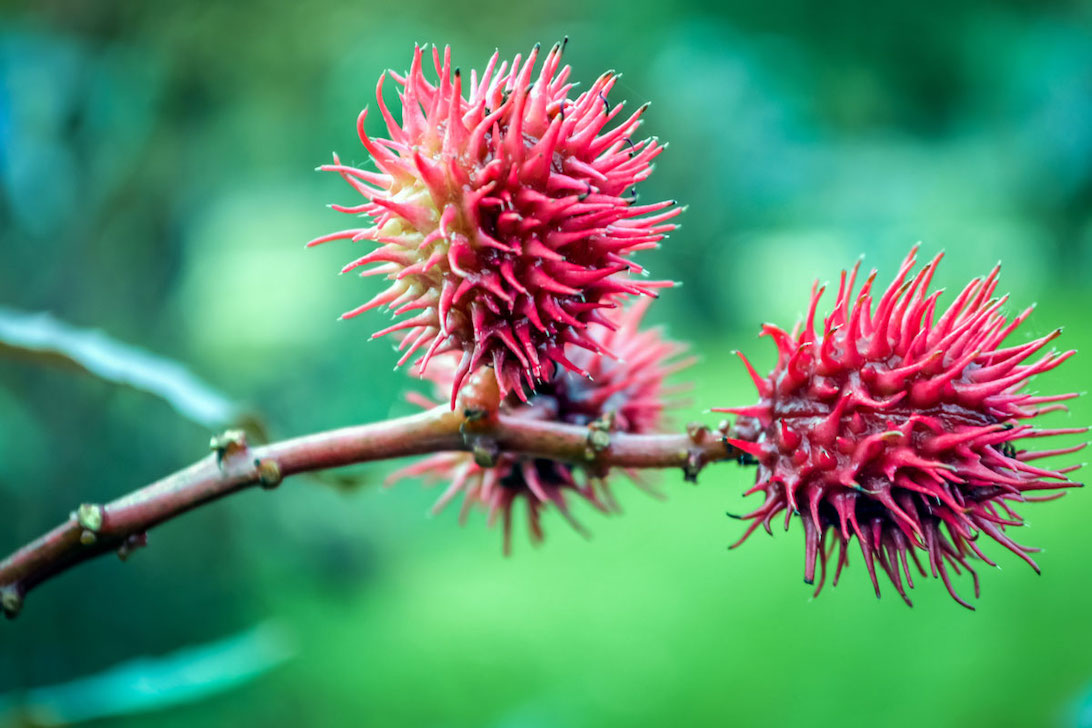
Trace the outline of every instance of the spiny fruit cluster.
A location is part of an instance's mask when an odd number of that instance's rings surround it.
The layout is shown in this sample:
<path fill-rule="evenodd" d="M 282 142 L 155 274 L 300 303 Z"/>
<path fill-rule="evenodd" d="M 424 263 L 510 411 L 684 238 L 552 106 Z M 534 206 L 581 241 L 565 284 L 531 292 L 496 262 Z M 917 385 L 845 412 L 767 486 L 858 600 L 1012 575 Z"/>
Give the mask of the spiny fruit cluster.
<path fill-rule="evenodd" d="M 617 359 L 595 355 L 582 348 L 573 352 L 574 363 L 589 372 L 587 378 L 563 369 L 524 402 L 510 396 L 500 404 L 500 412 L 513 417 L 564 422 L 575 425 L 601 427 L 607 432 L 654 433 L 662 426 L 663 412 L 674 389 L 664 386 L 665 377 L 690 365 L 693 359 L 679 357 L 685 347 L 665 339 L 657 329 L 640 330 L 640 324 L 651 299 L 640 299 L 622 312 L 608 314 L 611 329 L 596 329 L 598 343 L 616 353 Z M 503 522 L 505 554 L 510 552 L 513 510 L 520 501 L 525 502 L 531 542 L 542 540 L 541 511 L 552 504 L 578 532 L 584 531 L 572 515 L 566 493 L 583 499 L 605 514 L 619 509 L 611 493 L 608 470 L 586 464 L 579 470 L 570 464 L 539 458 L 524 458 L 501 451 L 491 465 L 482 466 L 471 453 L 459 452 L 433 455 L 392 475 L 392 483 L 406 476 L 423 476 L 431 480 L 450 483 L 433 508 L 435 514 L 462 493 L 461 521 L 475 505 L 485 506 L 490 526 L 499 519 Z M 450 386 L 454 371 L 450 358 L 431 367 L 428 375 L 442 397 Z M 424 408 L 436 406 L 435 402 L 415 395 L 412 399 Z M 636 472 L 626 471 L 633 483 L 649 489 Z"/>
<path fill-rule="evenodd" d="M 308 245 L 339 239 L 374 242 L 379 246 L 345 266 L 342 273 L 373 264 L 362 276 L 385 275 L 391 285 L 344 318 L 384 305 L 403 319 L 374 335 L 403 332 L 401 365 L 419 351 L 418 372 L 423 374 L 434 356 L 451 351 L 460 353 L 450 393 L 452 405 L 465 378 L 483 363 L 493 367 L 502 390 L 525 398 L 537 386 L 551 380 L 557 367 L 588 376 L 569 354 L 573 347 L 607 355 L 592 330 L 604 324 L 602 310 L 616 307 L 620 298 L 654 293 L 670 283 L 632 279 L 644 270 L 627 256 L 654 246 L 675 226 L 668 221 L 681 211 L 670 201 L 638 206 L 633 186 L 646 179 L 663 147 L 654 139 L 634 140 L 645 105 L 613 127 L 624 106 L 607 102 L 617 75 L 605 72 L 579 97 L 570 100 L 569 66 L 561 67 L 562 43 L 548 52 L 536 77 L 534 69 L 540 49 L 500 64 L 495 53 L 480 76 L 473 70 L 465 87 L 461 71 L 452 67 L 449 49 L 432 51 L 437 83 L 426 80 L 421 47 L 416 48 L 408 75 L 390 74 L 401 88 L 402 123 L 397 123 L 384 102 L 382 75 L 375 93 L 390 139 L 370 139 L 365 131 L 366 108 L 358 117 L 358 133 L 379 171 L 371 172 L 335 162 L 320 169 L 336 171 L 367 200 L 358 206 L 333 206 L 341 212 L 371 216 L 373 224 L 321 236 Z"/>
<path fill-rule="evenodd" d="M 628 116 L 607 101 L 617 75 L 607 72 L 575 99 L 560 43 L 545 55 L 536 74 L 539 50 L 503 63 L 496 54 L 466 81 L 446 50 L 431 49 L 434 80 L 427 79 L 424 50 L 416 48 L 408 74 L 390 73 L 399 88 L 400 123 L 386 106 L 381 75 L 375 96 L 389 139 L 371 138 L 365 133 L 366 109 L 356 128 L 377 169 L 370 171 L 335 162 L 320 168 L 337 172 L 365 201 L 335 210 L 371 218 L 367 224 L 316 238 L 309 245 L 335 240 L 365 241 L 370 249 L 342 269 L 387 278 L 388 287 L 344 318 L 384 305 L 400 320 L 374 335 L 397 334 L 403 364 L 416 355 L 416 373 L 432 381 L 452 407 L 473 382 L 495 381 L 499 392 L 490 415 L 599 427 L 604 433 L 656 433 L 666 404 L 664 378 L 679 367 L 679 346 L 638 327 L 650 301 L 667 283 L 646 280 L 631 254 L 656 246 L 674 227 L 674 201 L 637 205 L 634 186 L 647 178 L 662 147 L 655 139 L 634 140 L 645 106 Z M 874 271 L 855 295 L 858 269 L 842 276 L 833 310 L 817 329 L 816 318 L 823 288 L 815 287 L 806 320 L 790 334 L 768 324 L 762 331 L 777 344 L 778 364 L 764 378 L 743 358 L 761 397 L 754 406 L 721 410 L 738 414 L 724 453 L 757 463 L 757 484 L 747 492 L 765 494 L 738 544 L 783 513 L 786 528 L 798 516 L 805 533 L 805 580 L 821 589 L 836 549 L 835 584 L 856 538 L 878 595 L 877 562 L 905 601 L 913 580 L 910 565 L 941 579 L 958 602 L 950 573 L 969 571 L 979 592 L 973 559 L 993 563 L 981 547 L 983 533 L 1034 566 L 1031 549 L 1012 540 L 1007 529 L 1023 523 L 1012 504 L 1056 497 L 1075 467 L 1053 469 L 1033 464 L 1041 458 L 1075 452 L 1084 444 L 1039 451 L 1023 450 L 1016 441 L 1086 430 L 1034 428 L 1029 422 L 1075 395 L 1038 396 L 1022 391 L 1029 378 L 1054 368 L 1074 353 L 1049 353 L 1031 361 L 1059 332 L 1022 343 L 1004 344 L 1031 312 L 1010 319 L 1002 312 L 1007 298 L 995 298 L 998 270 L 971 282 L 946 310 L 939 309 L 940 292 L 928 292 L 940 256 L 913 275 L 916 247 L 873 308 Z M 462 513 L 478 505 L 503 522 L 507 552 L 514 505 L 526 502 L 531 538 L 542 538 L 542 509 L 552 505 L 573 523 L 567 496 L 578 496 L 602 511 L 613 507 L 604 467 L 500 452 L 483 459 L 459 452 L 435 455 L 396 474 L 449 481 L 436 510 L 462 494 Z"/>
<path fill-rule="evenodd" d="M 816 593 L 822 586 L 828 560 L 837 546 L 835 583 L 848 558 L 849 543 L 855 536 L 878 596 L 879 590 L 875 566 L 877 562 L 909 604 L 904 584 L 913 587 L 910 560 L 925 575 L 918 551 L 960 604 L 971 606 L 954 591 L 948 570 L 971 572 L 977 597 L 979 584 L 970 559 L 994 563 L 980 548 L 980 533 L 996 540 L 1038 570 L 1029 554 L 1036 550 L 1013 542 L 1005 528 L 1023 524 L 1011 503 L 1056 498 L 1034 494 L 1075 486 L 1065 475 L 1080 466 L 1049 470 L 1032 464 L 1036 459 L 1076 451 L 1084 445 L 1036 452 L 1017 448 L 1016 440 L 1087 431 L 1082 429 L 1036 429 L 1025 421 L 1065 406 L 1056 404 L 1077 395 L 1038 396 L 1020 391 L 1030 377 L 1056 367 L 1075 353 L 1048 352 L 1030 364 L 1026 362 L 1061 333 L 1057 330 L 1040 338 L 1002 348 L 1002 344 L 1031 314 L 1030 308 L 1009 321 L 1001 311 L 1008 297 L 995 298 L 999 266 L 983 279 L 974 279 L 934 322 L 941 291 L 928 291 L 941 256 L 937 256 L 914 277 L 907 279 L 915 263 L 915 247 L 873 309 L 874 270 L 854 299 L 857 268 L 842 277 L 833 310 L 817 333 L 814 319 L 824 288 L 815 287 L 806 321 L 790 334 L 770 324 L 762 329 L 777 345 L 778 361 L 772 373 L 761 378 L 743 357 L 761 398 L 755 406 L 719 410 L 739 414 L 730 443 L 758 460 L 757 484 L 747 493 L 763 492 L 765 503 L 744 517 L 753 521 L 736 546 L 761 525 L 769 532 L 773 518 L 784 511 L 786 528 L 795 514 L 803 524 L 805 536 L 805 582 L 814 583 L 817 561 L 822 569 Z"/>

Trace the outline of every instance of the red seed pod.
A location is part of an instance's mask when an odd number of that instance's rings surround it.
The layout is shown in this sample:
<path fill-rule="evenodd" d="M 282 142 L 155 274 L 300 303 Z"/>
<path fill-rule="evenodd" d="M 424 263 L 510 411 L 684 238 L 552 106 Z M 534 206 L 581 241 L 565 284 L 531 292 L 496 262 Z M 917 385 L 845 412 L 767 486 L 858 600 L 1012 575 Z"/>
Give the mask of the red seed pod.
<path fill-rule="evenodd" d="M 685 347 L 662 337 L 658 329 L 639 330 L 639 325 L 651 299 L 640 299 L 626 309 L 606 314 L 615 329 L 596 328 L 597 342 L 617 353 L 616 360 L 600 356 L 584 348 L 575 348 L 569 353 L 574 363 L 591 374 L 590 378 L 559 368 L 551 381 L 542 384 L 525 402 L 510 394 L 499 411 L 511 417 L 555 421 L 594 428 L 604 432 L 649 433 L 657 431 L 662 423 L 664 409 L 672 404 L 670 397 L 680 390 L 663 385 L 666 377 L 692 364 L 691 358 L 678 359 Z M 578 531 L 584 531 L 571 515 L 567 495 L 583 498 L 604 513 L 618 509 L 609 489 L 609 474 L 546 459 L 498 453 L 492 466 L 478 462 L 472 453 L 458 452 L 433 455 L 392 475 L 391 482 L 410 476 L 422 476 L 428 480 L 450 482 L 433 509 L 435 514 L 462 493 L 460 520 L 464 521 L 472 507 L 481 506 L 488 512 L 489 524 L 503 520 L 505 554 L 510 550 L 512 511 L 520 500 L 526 503 L 529 532 L 533 543 L 542 540 L 541 512 L 552 504 Z M 426 374 L 443 397 L 457 374 L 454 355 L 437 358 Z M 430 400 L 415 394 L 410 399 L 423 407 L 437 406 Z M 640 488 L 649 489 L 636 472 L 625 471 Z"/>
<path fill-rule="evenodd" d="M 822 588 L 828 560 L 838 546 L 834 584 L 847 562 L 849 541 L 856 536 L 878 597 L 877 562 L 909 605 L 904 583 L 912 589 L 911 560 L 921 574 L 939 577 L 957 602 L 971 608 L 954 590 L 949 572 L 970 571 L 978 597 L 978 577 L 970 563 L 974 558 L 995 565 L 981 549 L 980 533 L 1000 543 L 1039 571 L 1030 554 L 1037 550 L 1012 541 L 1006 529 L 1023 523 L 1010 504 L 1058 498 L 1040 492 L 1078 486 L 1066 476 L 1080 465 L 1051 470 L 1032 463 L 1040 458 L 1076 452 L 1085 444 L 1042 451 L 1025 450 L 1015 443 L 1024 439 L 1085 432 L 1088 428 L 1038 429 L 1027 421 L 1065 406 L 1058 403 L 1076 394 L 1039 396 L 1021 391 L 1030 377 L 1057 367 L 1075 352 L 1035 354 L 1059 335 L 1060 329 L 1036 340 L 1002 347 L 1002 343 L 1031 314 L 1031 307 L 1010 320 L 1000 312 L 1008 297 L 995 298 L 999 266 L 983 279 L 974 279 L 944 312 L 935 317 L 941 291 L 928 292 L 940 254 L 911 279 L 917 250 L 915 246 L 873 311 L 874 270 L 854 299 L 858 267 L 842 277 L 833 310 L 817 333 L 814 322 L 823 288 L 816 286 L 806 320 L 790 334 L 768 324 L 762 329 L 777 345 L 778 362 L 768 377 L 762 379 L 741 354 L 761 397 L 755 406 L 717 410 L 738 414 L 729 442 L 758 461 L 757 484 L 746 493 L 764 492 L 765 503 L 744 517 L 752 521 L 736 547 L 761 525 L 770 533 L 772 519 L 784 510 L 785 528 L 797 514 L 805 532 L 805 582 L 814 583 L 817 562 L 821 570 L 816 593 Z"/>
<path fill-rule="evenodd" d="M 459 353 L 450 391 L 452 405 L 463 380 L 482 364 L 494 367 L 501 390 L 524 397 L 560 367 L 586 376 L 588 372 L 564 353 L 572 347 L 608 354 L 592 331 L 604 322 L 602 311 L 631 296 L 650 295 L 670 283 L 631 279 L 645 271 L 627 256 L 655 246 L 675 226 L 669 221 L 681 211 L 672 200 L 637 206 L 634 186 L 651 175 L 651 162 L 664 148 L 654 139 L 634 140 L 645 105 L 623 118 L 623 103 L 611 106 L 606 99 L 618 76 L 605 72 L 579 97 L 570 100 L 569 66 L 561 66 L 562 44 L 548 52 L 536 76 L 537 46 L 527 57 L 499 63 L 495 53 L 481 74 L 472 70 L 467 81 L 450 63 L 450 49 L 432 49 L 436 83 L 425 78 L 422 48 L 416 48 L 408 75 L 390 74 L 399 87 L 403 121 L 399 125 L 383 101 L 383 74 L 377 88 L 377 104 L 390 138 L 370 139 L 363 128 L 367 109 L 358 117 L 358 134 L 378 169 L 372 172 L 335 162 L 320 169 L 338 172 L 366 201 L 356 206 L 332 206 L 339 211 L 371 217 L 372 225 L 324 235 L 307 245 L 342 239 L 373 242 L 377 247 L 345 266 L 342 273 L 370 265 L 361 276 L 383 275 L 391 284 L 368 302 L 342 316 L 346 319 L 382 305 L 403 319 L 373 336 L 402 331 L 400 366 L 417 353 L 417 373 L 422 376 L 434 356 L 453 351 Z"/>

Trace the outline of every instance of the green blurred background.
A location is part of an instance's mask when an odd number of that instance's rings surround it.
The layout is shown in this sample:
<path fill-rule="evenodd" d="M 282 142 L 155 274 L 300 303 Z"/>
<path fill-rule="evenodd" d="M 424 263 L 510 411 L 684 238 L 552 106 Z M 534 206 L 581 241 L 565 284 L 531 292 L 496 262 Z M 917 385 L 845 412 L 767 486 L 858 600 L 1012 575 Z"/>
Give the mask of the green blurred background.
<path fill-rule="evenodd" d="M 1064 346 L 1092 349 L 1092 7 L 1059 2 L 827 3 L 738 0 L 713 8 L 699 1 L 578 3 L 310 2 L 173 3 L 40 0 L 0 4 L 0 305 L 53 314 L 175 359 L 262 414 L 276 438 L 410 412 L 402 393 L 420 385 L 395 372 L 389 343 L 366 341 L 383 316 L 334 321 L 374 292 L 374 282 L 334 275 L 351 254 L 339 243 L 304 252 L 303 241 L 347 224 L 324 204 L 353 198 L 338 178 L 311 172 L 336 149 L 351 163 L 366 160 L 352 123 L 384 68 L 406 69 L 414 42 L 449 44 L 463 69 L 569 35 L 566 59 L 585 86 L 607 67 L 625 72 L 615 98 L 652 103 L 644 129 L 670 143 L 641 199 L 674 197 L 690 205 L 681 230 L 642 263 L 686 285 L 665 295 L 649 314 L 699 353 L 693 407 L 678 418 L 717 421 L 705 407 L 750 402 L 754 393 L 730 351 L 738 346 L 768 368 L 772 346 L 754 335 L 763 320 L 791 324 L 804 308 L 812 279 L 831 279 L 861 253 L 887 277 L 912 243 L 949 253 L 938 284 L 953 287 L 1004 259 L 1002 283 L 1017 304 L 1040 303 L 1020 340 L 1066 325 Z M 1092 725 L 1092 497 L 1084 492 L 1023 509 L 1031 524 L 1018 539 L 1044 547 L 1041 577 L 995 546 L 1004 573 L 984 568 L 978 613 L 965 612 L 936 581 L 920 579 L 911 610 L 888 587 L 877 602 L 857 557 L 840 585 L 814 600 L 802 582 L 802 535 L 798 527 L 729 552 L 750 471 L 712 467 L 695 488 L 665 474 L 666 503 L 621 485 L 622 517 L 577 512 L 594 536 L 585 542 L 553 513 L 546 517 L 547 543 L 535 550 L 520 538 L 510 559 L 478 513 L 461 529 L 453 512 L 425 517 L 437 493 L 411 481 L 381 489 L 391 464 L 349 470 L 356 486 L 298 478 L 273 494 L 247 493 L 162 527 L 127 565 L 104 558 L 35 591 L 18 621 L 0 625 L 0 686 L 8 722 L 46 722 L 42 715 L 17 717 L 30 689 L 106 673 L 128 659 L 168 654 L 221 640 L 272 620 L 293 657 L 263 674 L 153 714 L 116 715 L 95 725 L 266 725 L 578 726 L 667 724 L 989 726 Z M 201 456 L 210 433 L 151 396 L 31 361 L 3 358 L 0 369 L 0 551 L 7 552 L 51 526 L 80 501 L 111 499 Z M 1088 390 L 1092 377 L 1082 356 L 1034 384 L 1045 392 Z M 130 686 L 95 692 L 109 713 L 125 714 Z M 1053 424 L 1092 423 L 1086 397 Z"/>

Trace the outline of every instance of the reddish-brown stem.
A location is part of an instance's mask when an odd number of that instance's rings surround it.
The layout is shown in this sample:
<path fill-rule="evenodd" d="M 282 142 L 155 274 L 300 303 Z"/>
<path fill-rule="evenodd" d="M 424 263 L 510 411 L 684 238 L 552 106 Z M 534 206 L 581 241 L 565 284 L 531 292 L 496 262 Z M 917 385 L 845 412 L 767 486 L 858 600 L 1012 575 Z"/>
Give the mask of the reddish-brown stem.
<path fill-rule="evenodd" d="M 16 616 L 27 593 L 46 580 L 92 558 L 114 551 L 123 558 L 142 543 L 149 529 L 193 509 L 254 485 L 274 488 L 284 476 L 359 463 L 435 452 L 459 450 L 509 452 L 601 467 L 661 468 L 680 467 L 691 478 L 706 463 L 739 455 L 724 444 L 721 436 L 703 428 L 689 428 L 688 433 L 643 435 L 604 433 L 592 428 L 499 415 L 474 419 L 442 406 L 413 416 L 328 431 L 251 448 L 239 434 L 230 435 L 216 443 L 216 452 L 186 468 L 105 505 L 83 504 L 63 523 L 0 562 L 0 605 L 8 617 Z"/>

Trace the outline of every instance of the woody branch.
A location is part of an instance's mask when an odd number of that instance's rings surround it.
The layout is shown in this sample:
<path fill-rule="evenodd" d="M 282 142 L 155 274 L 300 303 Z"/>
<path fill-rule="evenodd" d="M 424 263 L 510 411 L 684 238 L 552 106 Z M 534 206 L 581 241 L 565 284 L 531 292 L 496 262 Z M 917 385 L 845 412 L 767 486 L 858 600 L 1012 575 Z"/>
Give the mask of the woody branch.
<path fill-rule="evenodd" d="M 38 585 L 88 560 L 113 552 L 123 559 L 146 542 L 148 530 L 189 511 L 256 485 L 274 489 L 284 477 L 354 464 L 445 451 L 470 451 L 484 464 L 501 452 L 581 464 L 590 468 L 681 468 L 690 479 L 706 464 L 740 455 L 724 442 L 722 433 L 691 425 L 685 433 L 631 434 L 612 432 L 600 422 L 587 427 L 554 422 L 530 421 L 462 405 L 454 412 L 445 405 L 415 415 L 317 433 L 256 447 L 248 446 L 242 431 L 230 431 L 212 439 L 212 454 L 183 469 L 107 504 L 82 503 L 64 522 L 0 562 L 0 606 L 8 618 L 18 615 L 26 595 Z"/>

